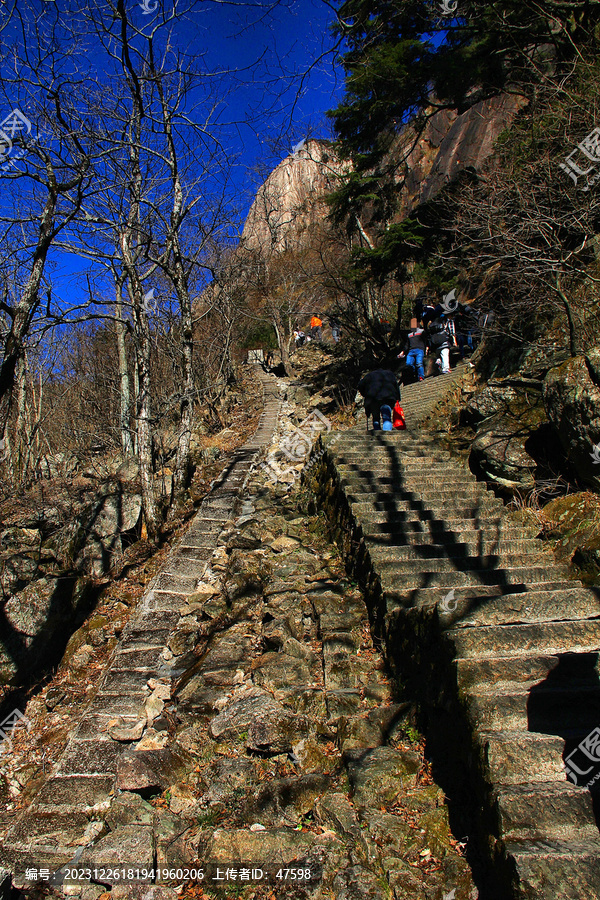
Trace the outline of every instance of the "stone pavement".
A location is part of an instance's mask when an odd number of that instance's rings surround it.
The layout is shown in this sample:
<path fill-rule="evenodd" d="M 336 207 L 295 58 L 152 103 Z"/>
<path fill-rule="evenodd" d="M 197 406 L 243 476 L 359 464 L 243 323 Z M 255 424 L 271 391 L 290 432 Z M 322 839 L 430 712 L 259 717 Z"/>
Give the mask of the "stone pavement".
<path fill-rule="evenodd" d="M 233 508 L 256 448 L 269 445 L 277 407 L 275 396 L 253 444 L 240 451 L 126 629 L 84 722 L 80 722 L 59 766 L 13 830 L 3 848 L 16 872 L 15 884 L 28 884 L 26 896 L 77 896 L 89 900 L 103 896 L 163 900 L 179 897 L 338 900 L 471 900 L 478 896 L 461 848 L 451 834 L 444 793 L 432 778 L 410 704 L 401 698 L 372 640 L 363 595 L 347 578 L 339 556 L 326 537 L 326 524 L 298 484 L 267 483 L 267 472 L 257 469 L 246 483 L 241 508 Z M 24 876 L 26 865 L 58 870 L 55 886 L 42 893 Z M 122 867 L 146 871 L 145 884 L 120 884 Z M 204 871 L 205 881 L 186 877 L 186 871 Z M 66 863 L 84 875 L 66 878 Z"/>
<path fill-rule="evenodd" d="M 366 590 L 374 632 L 382 641 L 389 665 L 420 699 L 421 715 L 433 756 L 434 770 L 445 771 L 444 787 L 470 812 L 470 832 L 489 864 L 484 896 L 503 898 L 600 898 L 600 845 L 594 798 L 581 775 L 577 785 L 566 779 L 564 761 L 574 750 L 578 771 L 590 770 L 600 721 L 600 681 L 597 668 L 600 645 L 600 603 L 596 594 L 562 572 L 540 540 L 507 515 L 502 504 L 466 468 L 415 428 L 404 433 L 366 434 L 363 426 L 338 436 L 323 438 L 316 454 L 328 448 L 311 470 L 310 483 L 330 517 L 352 572 Z M 453 383 L 454 375 L 404 389 L 402 400 L 409 426 L 422 420 Z M 578 749 L 586 738 L 587 753 Z"/>

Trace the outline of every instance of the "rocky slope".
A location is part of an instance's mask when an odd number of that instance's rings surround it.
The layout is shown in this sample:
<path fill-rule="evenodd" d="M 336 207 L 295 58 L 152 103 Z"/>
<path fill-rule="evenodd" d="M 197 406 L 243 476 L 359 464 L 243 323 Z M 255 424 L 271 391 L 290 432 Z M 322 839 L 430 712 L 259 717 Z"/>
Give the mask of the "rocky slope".
<path fill-rule="evenodd" d="M 165 561 L 153 595 L 153 621 L 143 631 L 138 618 L 151 615 L 142 603 L 108 664 L 73 717 L 67 699 L 51 689 L 24 710 L 34 727 L 15 736 L 15 751 L 38 741 L 47 706 L 70 735 L 65 755 L 46 765 L 25 799 L 36 798 L 30 810 L 14 810 L 1 861 L 19 867 L 18 883 L 27 885 L 27 897 L 79 896 L 84 900 L 125 897 L 163 900 L 237 897 L 258 900 L 309 897 L 322 900 L 440 900 L 444 897 L 471 900 L 477 895 L 461 844 L 452 836 L 444 794 L 434 782 L 414 720 L 414 709 L 390 677 L 372 640 L 364 597 L 349 579 L 312 498 L 299 485 L 303 459 L 289 460 L 284 477 L 273 477 L 272 459 L 315 411 L 308 398 L 298 402 L 290 388 L 281 406 L 280 428 L 265 451 L 265 465 L 254 472 L 234 516 L 227 518 L 237 488 L 225 481 L 183 540 L 178 554 Z M 36 885 L 26 874 L 27 855 L 41 867 L 72 857 L 78 871 L 105 869 L 102 875 L 61 880 L 62 871 L 52 885 Z M 122 884 L 105 870 L 131 864 L 140 869 L 168 869 L 161 884 Z M 204 559 L 201 584 L 189 576 L 192 551 Z M 186 867 L 205 870 L 204 881 L 177 874 Z"/>

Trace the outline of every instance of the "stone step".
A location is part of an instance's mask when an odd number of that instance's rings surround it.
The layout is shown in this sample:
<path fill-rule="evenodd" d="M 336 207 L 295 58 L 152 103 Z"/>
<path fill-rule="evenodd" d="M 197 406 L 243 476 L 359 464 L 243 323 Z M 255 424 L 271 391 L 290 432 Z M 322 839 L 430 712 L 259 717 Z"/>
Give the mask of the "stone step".
<path fill-rule="evenodd" d="M 399 534 L 390 529 L 386 532 L 376 524 L 365 533 L 369 546 L 397 548 L 407 558 L 411 558 L 416 554 L 425 554 L 431 550 L 433 555 L 446 553 L 452 555 L 472 555 L 478 557 L 497 557 L 511 553 L 538 554 L 547 558 L 554 562 L 554 557 L 543 542 L 533 538 L 525 539 L 509 539 L 481 541 L 481 532 L 472 530 L 471 533 L 461 532 L 458 539 L 454 540 L 453 535 L 448 534 L 447 541 L 439 540 L 443 532 L 438 531 L 431 534 L 420 532 L 414 532 Z"/>
<path fill-rule="evenodd" d="M 453 471 L 455 466 L 450 457 L 449 453 L 442 451 L 431 452 L 416 450 L 403 450 L 400 455 L 390 450 L 386 452 L 379 449 L 377 452 L 362 449 L 356 452 L 340 452 L 333 455 L 338 465 L 353 465 L 364 466 L 369 463 L 393 466 L 395 470 L 416 471 L 430 468 L 441 470 Z"/>
<path fill-rule="evenodd" d="M 500 787 L 497 798 L 497 811 L 501 835 L 506 839 L 521 840 L 580 840 L 588 838 L 593 840 L 598 837 L 598 828 L 595 821 L 591 794 L 587 791 L 567 783 L 540 783 L 529 785 L 516 785 L 509 787 Z"/>
<path fill-rule="evenodd" d="M 597 661 L 596 654 L 569 653 L 565 654 L 540 653 L 528 655 L 499 655 L 480 659 L 474 658 L 458 658 L 453 663 L 458 688 L 464 691 L 475 689 L 482 691 L 514 687 L 520 683 L 538 683 L 543 681 L 560 666 L 561 678 L 564 671 L 564 678 L 587 680 L 595 677 Z"/>
<path fill-rule="evenodd" d="M 399 541 L 403 537 L 410 538 L 414 535 L 436 536 L 439 541 L 459 539 L 464 532 L 473 532 L 474 520 L 463 517 L 437 516 L 429 512 L 426 518 L 417 510 L 392 511 L 374 510 L 358 513 L 353 509 L 355 518 L 363 533 L 372 533 L 375 527 L 380 534 L 395 533 Z M 479 533 L 484 538 L 494 539 L 502 527 L 502 520 L 493 515 L 483 521 Z M 500 534 L 506 533 L 501 529 Z"/>
<path fill-rule="evenodd" d="M 519 897 L 541 900 L 587 900 L 600 900 L 600 840 L 589 838 L 585 840 L 574 840 L 506 841 L 506 852 L 516 865 L 519 877 Z"/>
<path fill-rule="evenodd" d="M 372 434 L 363 433 L 357 436 L 346 437 L 347 433 L 339 437 L 334 443 L 325 441 L 323 445 L 336 456 L 355 456 L 361 452 L 401 457 L 405 454 L 433 455 L 442 454 L 444 459 L 450 459 L 449 451 L 434 443 L 424 443 L 409 437 L 403 437 L 395 435 L 389 440 L 385 436 L 380 439 Z"/>
<path fill-rule="evenodd" d="M 426 505 L 413 500 L 378 499 L 377 494 L 373 495 L 373 499 L 369 501 L 362 499 L 370 495 L 346 493 L 346 495 L 355 516 L 360 519 L 366 515 L 370 517 L 375 513 L 385 513 L 389 522 L 402 521 L 408 512 L 414 517 L 426 520 L 436 518 L 443 522 L 449 519 L 470 520 L 470 527 L 473 528 L 473 520 L 483 518 L 482 524 L 488 521 L 490 517 L 499 514 L 498 502 L 487 498 L 468 500 L 464 499 L 432 501 Z"/>
<path fill-rule="evenodd" d="M 399 486 L 414 491 L 421 488 L 435 490 L 447 490 L 470 487 L 475 491 L 487 493 L 484 485 L 474 482 L 473 476 L 466 472 L 453 475 L 449 479 L 447 469 L 441 470 L 437 473 L 409 475 L 400 468 L 378 464 L 375 470 L 373 466 L 378 485 Z M 341 478 L 357 484 L 365 480 L 364 460 L 362 464 L 338 465 L 337 469 Z"/>
<path fill-rule="evenodd" d="M 398 494 L 404 498 L 413 500 L 417 499 L 427 504 L 433 500 L 469 499 L 476 498 L 494 500 L 497 504 L 497 499 L 492 492 L 486 490 L 479 485 L 467 482 L 458 484 L 453 482 L 436 485 L 416 485 L 412 488 L 401 482 L 394 490 L 394 495 Z"/>
<path fill-rule="evenodd" d="M 531 582 L 535 581 L 540 576 L 548 573 L 549 568 L 545 560 L 536 555 L 515 554 L 511 557 L 504 557 L 500 560 L 496 559 L 459 556 L 446 556 L 436 557 L 424 555 L 417 555 L 410 558 L 403 557 L 393 548 L 385 548 L 369 545 L 369 553 L 374 564 L 378 568 L 383 567 L 382 571 L 387 571 L 391 568 L 399 575 L 403 574 L 410 575 L 421 573 L 465 572 L 482 573 L 493 572 L 497 574 L 519 568 L 531 572 Z"/>
<path fill-rule="evenodd" d="M 355 453 L 363 449 L 371 451 L 380 450 L 399 453 L 408 452 L 433 453 L 440 453 L 449 454 L 449 451 L 441 447 L 435 442 L 419 440 L 409 433 L 402 434 L 398 431 L 376 433 L 371 430 L 367 431 L 363 429 L 357 432 L 352 430 L 341 433 L 333 444 L 330 438 L 328 443 L 332 443 L 332 448 L 336 453 L 346 451 L 350 453 Z M 324 444 L 328 446 L 327 439 Z"/>
<path fill-rule="evenodd" d="M 531 731 L 546 733 L 556 733 L 556 729 L 574 729 L 581 720 L 600 722 L 600 683 L 594 685 L 562 686 L 551 685 L 546 682 L 524 683 L 509 690 L 501 690 L 498 685 L 494 691 L 486 690 L 480 691 L 471 689 L 467 701 L 470 719 L 478 730 Z"/>
<path fill-rule="evenodd" d="M 527 623 L 596 618 L 600 617 L 600 601 L 592 592 L 582 588 L 574 588 L 562 591 L 531 590 L 516 594 L 515 592 L 482 603 L 467 601 L 457 602 L 452 614 L 455 627 L 462 627 L 504 624 L 520 622 Z"/>
<path fill-rule="evenodd" d="M 489 542 L 489 552 L 479 552 L 471 545 L 462 541 L 458 542 L 448 541 L 448 543 L 435 542 L 435 536 L 431 536 L 430 542 L 410 543 L 393 543 L 387 540 L 376 541 L 371 538 L 367 539 L 368 552 L 385 553 L 403 561 L 437 559 L 441 558 L 470 561 L 476 565 L 494 567 L 505 565 L 512 559 L 516 558 L 554 565 L 555 560 L 550 551 L 546 550 L 540 542 L 531 541 L 528 545 L 522 541 L 523 546 L 516 546 L 511 542 L 505 542 L 501 552 L 495 552 L 497 546 Z"/>
<path fill-rule="evenodd" d="M 346 446 L 337 443 L 331 446 L 328 451 L 338 464 L 351 464 L 360 465 L 361 460 L 378 460 L 385 465 L 413 467 L 413 465 L 418 467 L 426 464 L 439 469 L 446 468 L 456 471 L 469 471 L 467 467 L 449 455 L 449 452 L 435 447 L 430 449 L 422 446 L 409 447 L 400 445 L 392 446 L 381 446 L 368 441 L 363 445 L 350 444 Z"/>
<path fill-rule="evenodd" d="M 378 560 L 377 567 L 382 583 L 386 588 L 407 591 L 428 588 L 445 588 L 450 589 L 468 586 L 487 585 L 556 585 L 561 574 L 546 567 L 514 567 L 501 569 L 485 569 L 466 571 L 459 570 L 450 564 L 450 569 L 438 571 L 427 571 L 423 566 L 412 571 L 402 570 L 394 560 L 389 562 Z M 551 587 L 539 588 L 543 590 L 551 590 Z"/>
<path fill-rule="evenodd" d="M 565 622 L 556 622 L 537 624 L 521 624 L 489 626 L 455 629 L 445 632 L 445 637 L 453 642 L 457 655 L 464 657 L 505 656 L 531 653 L 539 655 L 557 652 L 597 652 L 600 648 L 600 625 L 596 619 Z"/>
<path fill-rule="evenodd" d="M 434 539 L 440 543 L 460 540 L 469 543 L 488 541 L 494 548 L 504 541 L 510 550 L 514 540 L 521 539 L 533 542 L 538 546 L 544 546 L 542 542 L 530 537 L 520 525 L 508 522 L 501 518 L 487 522 L 485 531 L 473 527 L 473 523 L 462 519 L 432 520 L 423 521 L 419 519 L 408 520 L 404 529 L 399 531 L 396 526 L 378 513 L 374 519 L 364 517 L 359 526 L 361 531 L 370 541 L 380 536 L 398 546 L 423 544 Z M 458 522 L 462 527 L 450 527 L 451 522 Z"/>
<path fill-rule="evenodd" d="M 454 512 L 457 516 L 472 517 L 484 513 L 501 513 L 502 509 L 501 501 L 494 497 L 487 494 L 476 494 L 472 496 L 462 496 L 460 492 L 450 493 L 439 499 L 423 497 L 416 495 L 403 497 L 401 493 L 392 495 L 387 492 L 381 492 L 371 489 L 371 495 L 367 492 L 361 492 L 354 502 L 363 503 L 369 498 L 371 506 L 378 510 L 409 510 L 416 509 L 423 515 L 433 512 L 447 513 Z M 348 498 L 352 502 L 352 492 L 345 491 Z"/>
<path fill-rule="evenodd" d="M 450 589 L 447 585 L 440 587 L 433 586 L 414 588 L 391 588 L 384 583 L 384 593 L 387 611 L 391 613 L 400 609 L 429 607 L 447 601 L 446 605 L 450 611 L 458 609 L 462 601 L 469 600 L 472 606 L 481 605 L 491 598 L 500 597 L 506 594 L 526 592 L 527 586 L 521 583 L 511 584 L 478 584 L 459 585 Z M 544 583 L 544 591 L 559 591 L 571 589 L 574 583 L 566 581 Z M 453 629 L 461 628 L 451 615 L 443 622 L 451 624 Z M 438 614 L 442 620 L 443 610 L 438 607 Z M 473 625 L 463 631 L 466 632 L 473 630 Z M 452 593 L 451 597 L 447 597 L 451 589 Z"/>
<path fill-rule="evenodd" d="M 524 731 L 483 731 L 478 732 L 489 780 L 499 784 L 565 783 L 566 776 L 562 756 L 566 742 L 562 736 Z M 582 733 L 581 738 L 586 736 Z"/>
<path fill-rule="evenodd" d="M 456 485 L 452 484 L 441 487 L 423 485 L 422 489 L 409 490 L 402 480 L 391 479 L 387 482 L 376 474 L 371 478 L 345 475 L 341 480 L 341 485 L 348 497 L 376 494 L 380 500 L 388 498 L 392 501 L 403 500 L 420 503 L 428 506 L 433 501 L 446 501 L 482 499 L 496 500 L 493 494 L 484 490 L 478 485 L 471 483 Z"/>

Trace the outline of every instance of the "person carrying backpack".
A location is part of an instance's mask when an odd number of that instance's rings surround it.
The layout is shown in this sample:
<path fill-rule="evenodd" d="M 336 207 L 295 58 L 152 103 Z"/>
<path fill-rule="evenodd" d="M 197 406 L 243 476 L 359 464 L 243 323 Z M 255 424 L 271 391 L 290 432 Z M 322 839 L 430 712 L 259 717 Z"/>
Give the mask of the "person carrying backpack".
<path fill-rule="evenodd" d="M 370 414 L 373 419 L 373 430 L 393 431 L 392 411 L 396 403 L 400 401 L 400 389 L 394 371 L 383 369 L 377 369 L 364 376 L 358 384 L 358 390 L 365 399 L 365 411 L 368 419 Z"/>
<path fill-rule="evenodd" d="M 310 321 L 311 339 L 321 341 L 322 335 L 322 321 L 316 314 L 312 316 Z"/>
<path fill-rule="evenodd" d="M 429 323 L 428 328 L 428 342 L 432 352 L 440 361 L 442 374 L 447 374 L 451 372 L 450 363 L 450 348 L 453 342 L 444 316 L 440 316 Z"/>
<path fill-rule="evenodd" d="M 412 368 L 416 373 L 419 381 L 424 381 L 424 370 L 423 361 L 425 356 L 429 351 L 426 342 L 425 330 L 421 327 L 417 327 L 417 320 L 413 318 L 410 323 L 411 329 L 408 334 L 404 349 L 397 357 L 402 359 L 406 354 L 406 366 Z"/>
<path fill-rule="evenodd" d="M 339 342 L 341 334 L 341 326 L 339 321 L 335 317 L 331 317 L 329 323 L 331 330 L 332 334 L 332 338 L 335 343 Z"/>

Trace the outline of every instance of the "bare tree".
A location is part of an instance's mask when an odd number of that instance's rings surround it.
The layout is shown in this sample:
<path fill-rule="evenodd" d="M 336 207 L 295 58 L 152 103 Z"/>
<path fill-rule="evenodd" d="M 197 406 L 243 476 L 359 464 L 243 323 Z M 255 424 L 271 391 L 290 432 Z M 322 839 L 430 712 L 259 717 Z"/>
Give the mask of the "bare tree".
<path fill-rule="evenodd" d="M 547 91 L 537 107 L 524 114 L 479 177 L 465 178 L 439 206 L 446 227 L 457 236 L 451 247 L 438 255 L 439 265 L 484 284 L 487 302 L 495 306 L 515 335 L 523 339 L 536 334 L 536 325 L 562 318 L 566 326 L 570 354 L 579 355 L 590 341 L 597 342 L 597 324 L 600 307 L 600 277 L 598 235 L 600 198 L 592 180 L 600 177 L 600 151 L 597 130 L 593 126 L 600 96 L 594 70 L 583 66 L 581 77 Z M 564 163 L 570 158 L 580 174 Z M 552 120 L 546 113 L 552 108 Z"/>
<path fill-rule="evenodd" d="M 48 9 L 40 9 L 26 0 L 17 12 L 14 6 L 1 34 L 0 54 L 3 76 L 0 86 L 0 104 L 3 110 L 0 170 L 4 200 L 0 217 L 0 242 L 7 265 L 13 273 L 13 284 L 20 287 L 13 293 L 5 291 L 0 307 L 5 323 L 0 370 L 0 431 L 4 434 L 10 413 L 14 388 L 33 321 L 43 301 L 44 275 L 50 249 L 57 238 L 76 218 L 91 187 L 93 163 L 97 154 L 94 122 L 77 103 L 76 97 L 87 90 L 91 79 L 74 62 L 79 54 L 77 35 L 66 36 L 52 28 L 56 16 Z M 43 39 L 48 28 L 52 30 L 53 41 Z M 51 301 L 48 296 L 46 312 Z"/>

